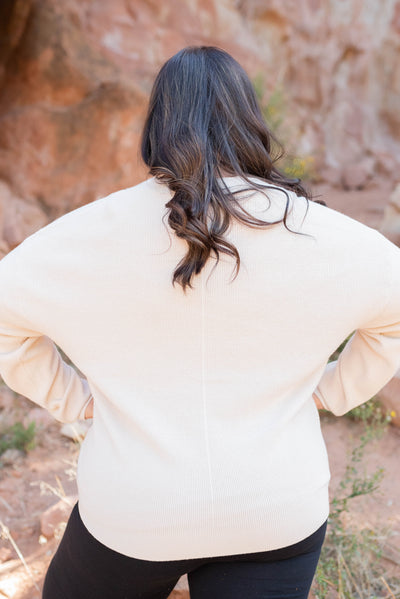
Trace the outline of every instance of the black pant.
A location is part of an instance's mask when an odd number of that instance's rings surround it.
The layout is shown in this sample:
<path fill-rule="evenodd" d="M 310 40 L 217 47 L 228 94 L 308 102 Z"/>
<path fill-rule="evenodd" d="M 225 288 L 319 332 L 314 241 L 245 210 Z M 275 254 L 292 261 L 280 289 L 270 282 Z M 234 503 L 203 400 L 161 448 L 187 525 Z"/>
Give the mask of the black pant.
<path fill-rule="evenodd" d="M 43 599 L 166 599 L 181 576 L 188 573 L 191 599 L 307 599 L 319 557 L 326 530 L 326 523 L 310 536 L 296 544 L 277 550 L 247 554 L 171 561 L 148 561 L 129 557 L 110 549 L 95 539 L 84 525 L 80 517 L 77 502 L 73 509 L 61 542 L 51 562 L 44 582 Z"/>

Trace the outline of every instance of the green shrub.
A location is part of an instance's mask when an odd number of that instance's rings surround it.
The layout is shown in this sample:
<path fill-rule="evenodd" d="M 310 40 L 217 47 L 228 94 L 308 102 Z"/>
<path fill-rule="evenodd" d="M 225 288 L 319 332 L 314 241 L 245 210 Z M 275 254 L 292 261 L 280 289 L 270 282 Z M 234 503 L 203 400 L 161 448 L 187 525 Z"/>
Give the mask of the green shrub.
<path fill-rule="evenodd" d="M 285 175 L 292 178 L 298 178 L 302 180 L 314 180 L 316 177 L 314 157 L 310 155 L 300 156 L 296 156 L 295 153 L 292 140 L 297 136 L 293 131 L 288 132 L 285 128 L 288 108 L 287 96 L 282 87 L 278 86 L 270 93 L 267 100 L 265 98 L 265 84 L 263 75 L 259 74 L 254 81 L 254 86 L 263 115 L 270 129 L 277 139 L 282 141 L 283 146 L 288 150 L 278 161 L 278 165 Z M 279 152 L 272 139 L 272 157 Z"/>
<path fill-rule="evenodd" d="M 374 397 L 360 406 L 354 408 L 346 414 L 349 419 L 365 423 L 365 436 L 369 435 L 371 438 L 381 436 L 385 429 L 387 424 L 391 422 L 392 416 L 382 405 L 380 401 L 377 397 Z"/>
<path fill-rule="evenodd" d="M 354 527 L 346 527 L 343 522 L 343 517 L 349 510 L 349 503 L 356 497 L 373 494 L 377 491 L 384 474 L 384 468 L 379 468 L 371 475 L 359 472 L 363 459 L 366 445 L 382 433 L 387 423 L 385 419 L 379 421 L 380 425 L 376 428 L 376 416 L 378 412 L 373 403 L 357 418 L 364 423 L 364 430 L 359 442 L 353 449 L 342 480 L 339 486 L 339 493 L 332 499 L 326 538 L 317 569 L 313 586 L 316 599 L 326 599 L 334 596 L 340 599 L 374 599 L 388 597 L 388 585 L 393 597 L 400 597 L 398 593 L 400 581 L 394 578 L 385 580 L 383 567 L 380 561 L 383 546 L 387 536 L 384 532 L 367 529 L 358 530 Z"/>
<path fill-rule="evenodd" d="M 0 456 L 8 449 L 17 449 L 26 452 L 34 448 L 36 443 L 35 439 L 36 427 L 35 423 L 33 420 L 26 428 L 21 422 L 17 422 L 5 430 L 0 437 Z"/>

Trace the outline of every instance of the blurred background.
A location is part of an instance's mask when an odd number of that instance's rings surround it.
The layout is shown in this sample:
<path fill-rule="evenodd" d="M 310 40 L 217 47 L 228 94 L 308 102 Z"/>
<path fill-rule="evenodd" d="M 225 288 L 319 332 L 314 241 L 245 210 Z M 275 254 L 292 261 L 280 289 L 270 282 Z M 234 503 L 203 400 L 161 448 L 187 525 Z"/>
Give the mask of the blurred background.
<path fill-rule="evenodd" d="M 266 120 L 288 151 L 280 166 L 289 175 L 300 177 L 326 204 L 376 228 L 400 246 L 400 0 L 0 0 L 0 259 L 36 230 L 65 213 L 119 189 L 135 185 L 148 176 L 139 158 L 138 145 L 149 93 L 156 73 L 166 60 L 186 45 L 216 45 L 228 51 L 245 67 L 255 85 Z M 400 371 L 379 395 L 340 420 L 322 413 L 322 429 L 328 448 L 332 474 L 332 514 L 325 546 L 311 596 L 317 599 L 355 599 L 400 598 L 400 481 L 398 476 L 400 429 Z M 17 599 L 40 599 L 44 573 L 61 537 L 76 494 L 76 465 L 87 422 L 63 427 L 44 410 L 8 389 L 0 378 L 0 596 Z M 176 599 L 189 597 L 185 580 L 170 595 Z"/>
<path fill-rule="evenodd" d="M 247 70 L 255 84 L 267 119 L 291 154 L 283 165 L 286 171 L 320 185 L 349 191 L 380 187 L 376 202 L 380 209 L 400 178 L 400 2 L 396 0 L 181 0 L 118 0 L 97 2 L 89 0 L 2 0 L 0 7 L 0 257 L 21 241 L 26 235 L 65 212 L 121 188 L 136 184 L 147 176 L 138 156 L 138 141 L 151 84 L 162 63 L 182 47 L 193 44 L 218 45 L 232 54 Z"/>

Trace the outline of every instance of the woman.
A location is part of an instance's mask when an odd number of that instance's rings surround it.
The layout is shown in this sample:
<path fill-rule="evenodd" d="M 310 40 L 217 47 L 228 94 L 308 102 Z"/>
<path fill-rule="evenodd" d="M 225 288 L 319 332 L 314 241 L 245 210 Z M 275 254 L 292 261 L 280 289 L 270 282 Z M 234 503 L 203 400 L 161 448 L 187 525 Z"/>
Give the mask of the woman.
<path fill-rule="evenodd" d="M 285 177 L 277 168 L 271 149 L 272 136 L 264 122 L 250 80 L 236 61 L 223 51 L 209 46 L 184 49 L 164 64 L 154 84 L 142 141 L 142 154 L 153 178 L 64 215 L 25 240 L 0 263 L 0 372 L 9 386 L 46 408 L 62 423 L 93 415 L 93 423 L 81 448 L 77 475 L 79 498 L 46 576 L 43 599 L 166 598 L 181 575 L 188 573 L 192 599 L 306 598 L 318 560 L 328 517 L 329 466 L 314 399 L 338 416 L 369 399 L 391 378 L 400 364 L 400 250 L 375 231 L 308 198 L 299 181 Z M 62 361 L 53 342 L 59 345 L 88 378 L 84 379 Z M 327 364 L 329 356 L 353 332 L 338 361 Z"/>

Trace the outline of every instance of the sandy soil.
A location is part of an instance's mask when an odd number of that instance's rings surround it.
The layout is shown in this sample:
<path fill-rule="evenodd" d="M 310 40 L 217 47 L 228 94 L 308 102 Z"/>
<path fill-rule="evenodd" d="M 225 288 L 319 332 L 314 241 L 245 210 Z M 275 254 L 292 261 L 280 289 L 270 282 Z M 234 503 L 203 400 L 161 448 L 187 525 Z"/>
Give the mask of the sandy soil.
<path fill-rule="evenodd" d="M 375 228 L 379 228 L 383 215 L 384 208 L 388 200 L 390 193 L 394 187 L 392 183 L 382 180 L 374 182 L 371 182 L 368 187 L 363 190 L 345 191 L 333 188 L 323 184 L 312 187 L 314 197 L 325 201 L 328 207 L 332 208 L 360 221 L 367 225 Z"/>
<path fill-rule="evenodd" d="M 39 599 L 43 577 L 60 537 L 47 541 L 41 536 L 39 518 L 44 510 L 58 501 L 58 495 L 77 493 L 74 475 L 80 445 L 61 436 L 59 423 L 54 421 L 39 428 L 36 436 L 37 446 L 10 465 L 0 468 L 0 520 L 8 529 L 26 563 L 26 568 L 5 532 L 0 542 L 0 597 L 19 599 Z M 349 520 L 358 527 L 389 530 L 384 566 L 391 573 L 400 577 L 400 480 L 398 476 L 400 430 L 390 426 L 382 438 L 374 441 L 367 448 L 362 467 L 371 473 L 378 466 L 385 467 L 385 475 L 379 493 L 352 500 Z M 391 187 L 381 183 L 361 192 L 345 192 L 320 186 L 313 188 L 330 207 L 341 211 L 373 227 L 378 228 Z M 322 427 L 330 458 L 332 476 L 331 495 L 336 494 L 352 448 L 359 442 L 360 425 L 345 418 L 322 416 Z M 15 398 L 16 419 L 20 419 L 34 406 L 27 400 Z"/>

